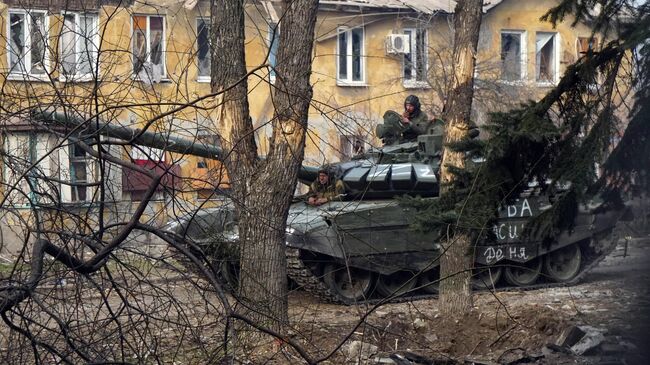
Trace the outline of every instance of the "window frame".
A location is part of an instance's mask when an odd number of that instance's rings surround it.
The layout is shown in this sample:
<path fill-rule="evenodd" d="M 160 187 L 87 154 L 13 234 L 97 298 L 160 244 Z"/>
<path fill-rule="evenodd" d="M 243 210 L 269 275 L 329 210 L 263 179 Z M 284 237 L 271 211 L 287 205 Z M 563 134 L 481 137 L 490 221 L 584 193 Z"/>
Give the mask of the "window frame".
<path fill-rule="evenodd" d="M 59 35 L 59 41 L 60 45 L 59 50 L 60 65 L 59 76 L 59 81 L 91 81 L 95 75 L 95 77 L 99 78 L 101 65 L 99 61 L 100 52 L 99 51 L 100 40 L 99 23 L 99 14 L 92 12 L 82 12 L 64 11 L 61 13 L 62 19 L 62 31 Z M 63 67 L 63 49 L 64 45 L 62 40 L 63 30 L 65 27 L 65 15 L 75 15 L 75 67 L 79 64 L 80 53 L 79 38 L 81 34 L 80 28 L 80 20 L 81 16 L 87 17 L 92 16 L 93 18 L 93 24 L 97 32 L 93 37 L 92 44 L 96 50 L 95 59 L 91 63 L 91 72 L 86 74 L 81 74 L 76 71 L 73 75 L 66 74 Z M 94 74 L 93 70 L 97 70 L 96 75 Z"/>
<path fill-rule="evenodd" d="M 51 71 L 51 59 L 49 49 L 50 22 L 48 10 L 30 9 L 22 9 L 8 8 L 7 13 L 6 41 L 7 65 L 8 70 L 7 79 L 12 80 L 24 80 L 45 81 L 49 80 L 49 75 Z M 43 15 L 44 21 L 43 25 L 45 34 L 43 35 L 44 47 L 43 64 L 44 74 L 36 74 L 32 73 L 32 59 L 31 48 L 32 44 L 31 29 L 31 21 L 27 21 L 33 13 L 39 13 Z M 19 67 L 14 71 L 11 65 L 11 58 L 12 52 L 10 39 L 11 35 L 11 14 L 20 14 L 24 16 L 25 25 L 24 30 L 24 47 L 25 53 L 21 58 L 24 65 L 24 71 Z"/>
<path fill-rule="evenodd" d="M 341 161 L 350 161 L 355 157 L 365 152 L 366 146 L 368 143 L 362 135 L 358 134 L 339 134 L 339 139 L 338 154 Z M 357 141 L 361 142 L 361 147 L 360 151 L 355 151 L 355 144 Z"/>
<path fill-rule="evenodd" d="M 599 47 L 599 41 L 598 37 L 584 36 L 576 36 L 576 57 L 579 58 L 587 54 L 590 49 L 593 53 L 594 52 L 598 51 Z M 587 44 L 587 50 L 581 50 L 582 46 L 581 46 L 583 39 Z"/>
<path fill-rule="evenodd" d="M 134 47 L 135 38 L 134 19 L 136 17 L 146 17 L 145 41 L 146 45 L 146 60 L 143 64 L 151 63 L 151 34 L 150 23 L 151 17 L 158 17 L 162 19 L 162 36 L 161 41 L 162 45 L 161 50 L 161 65 L 162 67 L 161 80 L 167 80 L 166 59 L 166 27 L 166 16 L 162 14 L 143 14 L 137 13 L 131 15 L 131 43 L 130 41 L 131 67 L 132 77 L 137 80 L 146 81 L 139 77 L 140 69 L 137 73 L 134 67 L 136 57 Z"/>
<path fill-rule="evenodd" d="M 268 25 L 267 41 L 268 51 L 269 76 L 269 82 L 274 85 L 276 78 L 276 73 L 274 69 L 277 67 L 277 52 L 279 43 L 280 29 L 280 24 L 269 20 Z M 277 47 L 275 53 L 273 51 L 273 46 Z"/>
<path fill-rule="evenodd" d="M 560 36 L 559 32 L 539 31 L 535 33 L 535 81 L 538 86 L 552 86 L 556 85 L 559 81 L 560 71 L 560 57 L 561 51 L 560 47 L 561 43 L 559 38 Z M 552 44 L 554 53 L 552 62 L 554 67 L 552 79 L 551 81 L 543 80 L 538 80 L 538 67 L 541 66 L 537 56 L 537 36 L 540 34 L 552 34 Z"/>
<path fill-rule="evenodd" d="M 366 53 L 365 28 L 361 26 L 351 28 L 342 26 L 337 28 L 335 57 L 336 67 L 336 82 L 338 86 L 367 86 L 366 81 Z M 360 30 L 361 32 L 360 63 L 360 68 L 361 80 L 352 80 L 352 64 L 353 56 L 352 32 L 355 30 Z M 345 57 L 346 61 L 346 69 L 347 79 L 340 79 L 340 62 L 341 54 L 339 53 L 340 45 L 340 34 L 344 34 L 346 38 L 346 53 Z"/>
<path fill-rule="evenodd" d="M 500 36 L 499 40 L 500 44 L 499 50 L 500 52 L 499 57 L 502 57 L 503 49 L 502 34 L 516 34 L 520 36 L 520 59 L 521 75 L 518 80 L 507 80 L 503 78 L 503 60 L 500 60 L 500 68 L 499 81 L 503 83 L 510 84 L 520 84 L 525 83 L 528 78 L 528 54 L 527 50 L 528 42 L 527 43 L 528 36 L 528 32 L 525 30 L 518 30 L 502 29 L 499 34 Z"/>
<path fill-rule="evenodd" d="M 1 132 L 3 156 L 0 159 L 2 163 L 2 180 L 7 186 L 3 192 L 4 197 L 7 205 L 16 208 L 26 208 L 31 207 L 33 202 L 37 202 L 37 196 L 30 187 L 30 183 L 34 180 L 30 173 L 26 171 L 17 171 L 11 168 L 9 164 L 5 163 L 5 159 L 14 158 L 19 154 L 26 155 L 23 163 L 31 165 L 38 161 L 37 151 L 38 134 L 33 131 L 17 132 L 4 130 Z M 22 178 L 16 179 L 16 178 L 24 174 Z M 10 194 L 16 194 L 12 198 Z M 32 168 L 39 168 L 39 165 Z M 24 142 L 27 146 L 22 146 Z"/>
<path fill-rule="evenodd" d="M 212 46 L 210 43 L 210 33 L 211 21 L 210 17 L 202 16 L 198 16 L 196 19 L 196 55 L 197 77 L 197 82 L 210 82 L 211 80 L 210 69 L 208 75 L 200 75 L 199 58 L 199 38 L 198 40 L 199 32 L 199 22 L 202 21 L 205 23 L 208 28 L 208 57 L 211 58 L 212 50 Z"/>
<path fill-rule="evenodd" d="M 94 165 L 96 161 L 87 152 L 79 147 L 78 143 L 72 141 L 68 146 L 67 156 L 69 181 L 69 203 L 87 203 L 92 202 L 95 191 L 95 187 L 90 185 L 80 186 L 75 186 L 76 183 L 85 184 L 95 183 L 97 180 L 96 174 L 97 170 Z M 84 163 L 85 180 L 77 180 L 76 173 L 75 164 Z M 84 154 L 81 156 L 76 156 L 75 151 L 78 147 Z M 79 194 L 79 189 L 84 189 L 84 199 L 80 199 Z"/>
<path fill-rule="evenodd" d="M 405 28 L 401 31 L 409 36 L 410 52 L 412 60 L 411 63 L 411 68 L 410 79 L 405 79 L 406 57 L 406 53 L 402 58 L 402 72 L 403 86 L 406 88 L 430 88 L 430 85 L 427 80 L 428 72 L 430 64 L 428 55 L 429 41 L 429 36 L 428 29 L 415 27 L 413 28 Z M 427 51 L 424 52 L 425 68 L 424 67 L 425 76 L 425 80 L 418 80 L 417 70 L 418 68 L 417 62 L 419 51 L 417 48 L 417 40 L 418 32 L 423 32 L 424 40 L 424 46 Z"/>

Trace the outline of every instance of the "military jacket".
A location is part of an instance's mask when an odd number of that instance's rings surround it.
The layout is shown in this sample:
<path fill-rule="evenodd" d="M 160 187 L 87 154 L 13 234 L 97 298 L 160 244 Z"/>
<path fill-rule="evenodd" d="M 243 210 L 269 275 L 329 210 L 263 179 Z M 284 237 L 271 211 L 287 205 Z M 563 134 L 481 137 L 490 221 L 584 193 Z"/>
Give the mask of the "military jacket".
<path fill-rule="evenodd" d="M 340 195 L 345 193 L 345 189 L 343 184 L 341 180 L 337 180 L 335 183 L 329 183 L 325 185 L 320 184 L 318 180 L 316 180 L 310 185 L 310 189 L 308 195 L 311 197 L 322 198 L 326 198 L 329 202 Z"/>
<path fill-rule="evenodd" d="M 405 129 L 402 134 L 404 140 L 409 141 L 417 139 L 417 136 L 424 134 L 426 134 L 431 124 L 431 122 L 425 112 L 420 111 L 418 115 L 410 120 L 410 122 Z"/>

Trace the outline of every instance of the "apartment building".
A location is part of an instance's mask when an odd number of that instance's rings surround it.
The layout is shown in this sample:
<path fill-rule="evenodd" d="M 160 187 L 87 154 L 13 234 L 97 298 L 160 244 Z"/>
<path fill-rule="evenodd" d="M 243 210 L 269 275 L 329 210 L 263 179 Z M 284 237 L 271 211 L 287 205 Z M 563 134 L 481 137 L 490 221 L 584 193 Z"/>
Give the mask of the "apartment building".
<path fill-rule="evenodd" d="M 96 123 L 108 123 L 188 138 L 198 143 L 219 144 L 230 127 L 220 123 L 214 112 L 214 98 L 209 97 L 211 64 L 209 0 L 120 1 L 15 0 L 1 2 L 0 57 L 2 156 L 2 208 L 28 209 L 35 204 L 54 205 L 66 204 L 90 211 L 101 201 L 121 206 L 123 213 L 145 196 L 151 178 L 108 162 L 99 163 L 80 142 L 88 146 L 102 145 L 101 150 L 166 176 L 154 194 L 150 216 L 162 222 L 178 208 L 169 201 L 171 195 L 191 207 L 219 198 L 214 189 L 228 189 L 228 181 L 220 162 L 148 148 L 125 146 L 110 140 L 88 138 L 84 129 L 59 129 L 41 124 L 29 116 L 34 109 L 54 110 Z M 364 0 L 320 1 L 315 40 L 312 80 L 314 90 L 305 163 L 313 165 L 350 158 L 354 153 L 378 142 L 373 136 L 374 128 L 387 109 L 401 110 L 404 98 L 411 93 L 419 96 L 429 116 L 441 113 L 447 80 L 454 65 L 450 64 L 454 0 Z M 528 98 L 537 98 L 557 83 L 563 70 L 590 47 L 597 47 L 599 39 L 591 39 L 588 23 L 572 27 L 569 20 L 555 28 L 539 19 L 557 1 L 553 0 L 505 0 L 486 3 L 478 48 L 476 120 L 485 120 L 487 112 L 506 108 Z M 249 79 L 249 100 L 257 138 L 262 154 L 266 148 L 273 111 L 272 92 L 276 77 L 274 70 L 282 17 L 282 1 L 254 1 L 246 5 L 246 59 L 249 70 L 255 70 Z"/>

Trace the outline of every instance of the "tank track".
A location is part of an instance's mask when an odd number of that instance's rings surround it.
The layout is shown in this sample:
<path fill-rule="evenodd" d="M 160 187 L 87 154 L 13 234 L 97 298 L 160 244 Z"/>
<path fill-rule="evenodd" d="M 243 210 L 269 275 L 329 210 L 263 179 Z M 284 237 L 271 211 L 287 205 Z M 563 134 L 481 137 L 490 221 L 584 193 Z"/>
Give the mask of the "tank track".
<path fill-rule="evenodd" d="M 371 298 L 367 300 L 352 303 L 344 300 L 339 296 L 322 281 L 321 278 L 313 274 L 310 268 L 306 266 L 300 257 L 300 249 L 287 247 L 286 249 L 288 274 L 291 279 L 297 284 L 299 288 L 304 290 L 326 302 L 348 305 L 361 304 L 367 304 L 371 305 L 383 303 L 397 303 L 425 299 L 434 299 L 439 296 L 436 294 L 423 294 L 417 291 L 412 295 L 405 295 L 388 298 Z M 581 271 L 572 279 L 566 282 L 559 283 L 555 282 L 546 282 L 525 286 L 498 286 L 495 291 L 500 292 L 525 291 L 558 287 L 563 287 L 575 285 L 583 279 L 585 275 L 595 267 L 608 255 L 615 249 L 619 240 L 619 237 L 615 229 L 611 239 L 606 239 L 607 242 L 599 241 L 596 245 L 592 245 L 591 241 L 585 244 L 589 245 L 593 252 L 589 252 L 588 262 L 582 265 Z M 475 290 L 479 292 L 486 291 L 492 291 L 492 289 Z M 595 249 L 591 246 L 599 245 Z M 579 241 L 572 244 L 581 244 Z"/>
<path fill-rule="evenodd" d="M 286 247 L 287 266 L 288 276 L 297 284 L 299 288 L 306 291 L 324 301 L 328 302 L 350 304 L 352 303 L 347 303 L 324 283 L 320 278 L 312 273 L 311 269 L 308 268 L 300 258 L 300 250 L 296 248 Z"/>

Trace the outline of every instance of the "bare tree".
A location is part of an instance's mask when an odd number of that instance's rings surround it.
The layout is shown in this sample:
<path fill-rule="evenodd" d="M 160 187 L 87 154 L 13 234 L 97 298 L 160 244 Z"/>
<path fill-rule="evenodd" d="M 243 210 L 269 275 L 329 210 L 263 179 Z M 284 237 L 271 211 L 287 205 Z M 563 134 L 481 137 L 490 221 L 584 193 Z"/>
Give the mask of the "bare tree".
<path fill-rule="evenodd" d="M 444 141 L 447 146 L 470 138 L 470 131 L 475 127 L 470 119 L 473 96 L 473 79 L 483 4 L 483 0 L 460 0 L 456 6 L 454 21 L 454 45 L 453 56 L 454 74 L 451 80 L 451 91 L 443 112 L 443 117 L 446 122 L 446 129 Z M 473 239 L 470 234 L 458 229 L 453 234 L 448 236 L 445 245 L 445 252 L 441 258 L 441 273 L 442 281 L 440 287 L 440 293 L 441 309 L 448 314 L 459 315 L 469 310 L 472 305 L 471 288 L 471 268 L 473 264 L 473 256 L 471 250 Z M 443 152 L 440 175 L 441 179 L 441 194 L 448 194 L 454 187 L 456 180 L 455 172 L 464 169 L 466 165 L 466 157 L 464 152 L 456 151 L 447 147 Z"/>
<path fill-rule="evenodd" d="M 282 31 L 280 35 L 276 87 L 274 93 L 275 114 L 272 121 L 273 131 L 269 150 L 265 160 L 260 159 L 254 138 L 247 97 L 248 89 L 244 49 L 244 0 L 216 1 L 212 9 L 214 50 L 213 55 L 213 92 L 224 92 L 219 119 L 232 126 L 229 146 L 233 150 L 225 161 L 232 180 L 239 219 L 240 259 L 241 271 L 239 293 L 245 307 L 244 313 L 254 314 L 262 323 L 268 323 L 272 328 L 279 329 L 288 323 L 286 266 L 285 251 L 285 229 L 288 211 L 297 180 L 297 175 L 303 159 L 307 121 L 307 112 L 310 104 L 312 92 L 309 82 L 318 0 L 287 1 L 281 23 Z"/>

